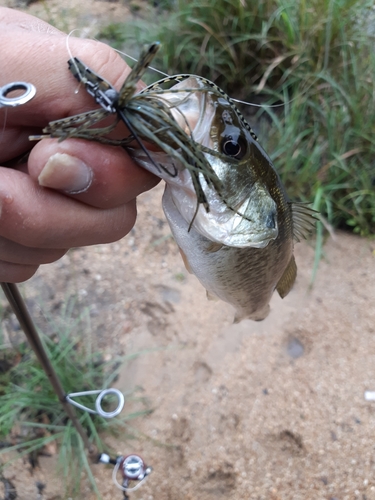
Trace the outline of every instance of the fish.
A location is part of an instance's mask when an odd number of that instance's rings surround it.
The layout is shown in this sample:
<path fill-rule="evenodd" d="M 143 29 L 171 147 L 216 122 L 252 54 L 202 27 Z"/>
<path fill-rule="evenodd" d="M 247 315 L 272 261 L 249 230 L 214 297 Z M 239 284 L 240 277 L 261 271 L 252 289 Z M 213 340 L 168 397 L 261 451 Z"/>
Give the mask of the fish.
<path fill-rule="evenodd" d="M 290 291 L 296 279 L 297 269 L 293 253 L 295 241 L 305 237 L 315 222 L 313 209 L 303 203 L 292 203 L 271 160 L 242 115 L 224 92 L 207 91 L 207 81 L 199 77 L 190 76 L 161 95 L 179 126 L 204 148 L 206 157 L 224 187 L 220 193 L 201 179 L 202 188 L 209 206 L 208 212 L 202 204 L 196 211 L 196 198 L 194 185 L 188 171 L 171 156 L 159 152 L 151 153 L 155 162 L 165 168 L 161 174 L 139 149 L 129 150 L 130 155 L 139 165 L 164 179 L 166 183 L 162 204 L 164 212 L 187 269 L 190 273 L 194 274 L 205 288 L 209 299 L 220 299 L 234 306 L 236 312 L 234 322 L 244 319 L 259 321 L 266 318 L 270 309 L 269 303 L 275 289 L 283 299 Z M 178 170 L 178 175 L 171 177 L 163 173 L 172 167 Z"/>
<path fill-rule="evenodd" d="M 162 202 L 163 210 L 188 271 L 196 276 L 206 290 L 208 299 L 220 299 L 235 307 L 235 323 L 245 319 L 260 321 L 266 318 L 270 310 L 269 302 L 276 289 L 282 299 L 289 293 L 296 279 L 297 268 L 294 256 L 294 242 L 306 237 L 315 222 L 315 213 L 308 204 L 291 201 L 270 158 L 260 144 L 255 134 L 230 97 L 212 82 L 196 75 L 181 75 L 165 78 L 135 94 L 135 85 L 159 47 L 154 43 L 143 52 L 137 64 L 119 92 L 77 59 L 70 63 L 71 72 L 88 86 L 88 90 L 102 109 L 51 123 L 44 131 L 48 135 L 40 137 L 79 137 L 123 146 L 137 164 L 163 179 L 166 184 Z M 94 129 L 92 125 L 110 115 L 115 115 L 113 129 L 121 118 L 130 130 L 130 137 L 114 141 L 108 137 L 111 127 Z M 149 151 L 144 140 L 158 146 L 158 151 Z M 163 85 L 174 82 L 172 87 L 164 90 Z"/>

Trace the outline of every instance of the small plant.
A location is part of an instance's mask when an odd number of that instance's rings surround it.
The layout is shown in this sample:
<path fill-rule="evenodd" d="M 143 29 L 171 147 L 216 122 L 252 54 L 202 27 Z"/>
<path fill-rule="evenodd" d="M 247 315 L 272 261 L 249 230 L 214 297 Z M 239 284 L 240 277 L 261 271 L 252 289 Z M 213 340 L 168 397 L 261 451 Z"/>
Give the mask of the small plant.
<path fill-rule="evenodd" d="M 100 497 L 94 478 L 91 472 L 82 441 L 76 430 L 67 416 L 37 359 L 27 344 L 22 344 L 15 349 L 1 351 L 0 365 L 5 369 L 0 370 L 0 442 L 9 441 L 9 446 L 0 448 L 0 455 L 14 451 L 31 456 L 35 459 L 42 449 L 50 453 L 52 447 L 59 450 L 59 463 L 69 492 L 78 491 L 81 471 L 85 471 L 96 493 Z M 44 346 L 66 393 L 108 388 L 115 378 L 124 359 L 115 359 L 105 363 L 98 354 L 94 355 L 72 335 L 64 334 L 50 338 L 42 336 Z M 82 425 L 99 452 L 106 451 L 106 446 L 101 437 L 104 432 L 124 436 L 126 421 L 148 411 L 142 411 L 108 420 L 96 415 L 90 415 L 86 412 L 77 409 L 76 413 Z M 92 395 L 78 399 L 81 404 L 93 408 Z M 73 484 L 68 478 L 76 478 Z"/>

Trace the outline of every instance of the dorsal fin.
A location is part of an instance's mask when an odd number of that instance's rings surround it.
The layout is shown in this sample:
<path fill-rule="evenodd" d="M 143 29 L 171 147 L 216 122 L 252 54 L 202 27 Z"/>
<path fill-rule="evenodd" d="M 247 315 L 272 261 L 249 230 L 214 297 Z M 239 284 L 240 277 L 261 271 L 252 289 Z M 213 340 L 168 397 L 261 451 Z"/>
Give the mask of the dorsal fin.
<path fill-rule="evenodd" d="M 305 239 L 311 231 L 315 225 L 317 218 L 318 212 L 310 207 L 309 204 L 305 203 L 293 202 L 291 205 L 292 214 L 293 230 L 293 236 L 296 241 L 300 241 L 301 239 Z"/>

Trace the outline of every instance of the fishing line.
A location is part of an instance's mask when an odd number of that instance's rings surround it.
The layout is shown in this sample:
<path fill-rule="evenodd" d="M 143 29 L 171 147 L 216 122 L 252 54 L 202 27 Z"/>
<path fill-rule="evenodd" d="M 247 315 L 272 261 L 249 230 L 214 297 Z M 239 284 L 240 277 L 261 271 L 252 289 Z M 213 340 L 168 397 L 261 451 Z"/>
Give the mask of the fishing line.
<path fill-rule="evenodd" d="M 265 104 L 261 104 L 249 103 L 245 101 L 239 100 L 232 98 L 231 99 L 236 102 L 243 104 L 261 108 L 273 108 L 285 106 L 297 100 L 302 96 L 306 94 L 309 90 L 309 89 L 313 87 L 315 83 L 315 80 L 314 83 L 309 84 L 306 88 L 293 98 L 280 104 L 269 105 Z"/>
<path fill-rule="evenodd" d="M 232 101 L 234 101 L 234 102 L 246 105 L 261 108 L 268 108 L 281 107 L 293 101 L 288 101 L 287 103 L 277 104 L 273 105 L 261 104 L 252 103 L 244 101 L 231 97 Z"/>
<path fill-rule="evenodd" d="M 80 81 L 77 87 L 73 93 L 78 94 L 82 84 L 82 82 L 84 78 L 80 71 L 79 70 L 78 66 L 75 61 L 74 57 L 71 50 L 70 51 L 69 43 L 69 39 L 72 34 L 76 31 L 80 31 L 81 30 L 77 28 L 70 31 L 66 38 L 66 48 L 69 55 L 69 61 L 70 59 L 80 77 Z"/>
<path fill-rule="evenodd" d="M 268 105 L 270 104 L 258 104 L 245 101 L 231 97 L 232 101 L 249 106 L 260 108 L 273 108 L 282 107 L 293 102 L 299 98 L 300 96 L 305 94 L 312 85 L 312 83 L 307 89 L 300 94 L 294 98 L 290 100 L 280 104 Z M 116 52 L 126 57 L 135 62 L 139 62 L 137 58 L 133 57 L 128 54 L 117 49 L 113 48 Z M 149 66 L 148 70 L 149 69 L 166 77 L 173 78 L 173 76 L 169 75 L 162 71 L 154 67 Z M 99 40 L 94 38 L 94 40 L 99 41 Z M 200 75 L 190 75 L 193 76 L 198 76 Z M 200 79 L 205 77 L 200 76 Z"/>
<path fill-rule="evenodd" d="M 121 51 L 118 49 L 113 48 L 116 52 L 130 59 L 135 62 L 138 62 L 138 59 L 133 57 L 126 53 Z M 164 76 L 164 77 L 168 77 L 171 76 L 158 69 L 151 66 L 150 66 L 147 68 Z"/>
<path fill-rule="evenodd" d="M 295 97 L 294 98 L 279 104 L 259 104 L 245 101 L 231 97 L 232 101 L 243 105 L 250 106 L 257 108 L 276 108 L 283 107 L 295 101 L 305 94 L 314 84 L 310 84 L 307 88 Z M 138 62 L 138 59 L 132 56 L 127 53 L 113 47 L 111 47 L 114 51 L 123 56 L 133 61 L 134 62 Z M 67 50 L 71 59 L 75 59 L 74 58 L 71 51 L 69 45 L 69 37 L 76 31 L 81 31 L 77 28 L 70 32 L 67 36 L 66 43 Z M 152 66 L 150 66 L 147 68 L 165 77 L 169 77 L 173 78 L 174 77 Z M 94 37 L 95 38 L 91 38 L 97 42 L 104 43 Z M 79 75 L 82 76 L 78 69 L 76 65 L 75 66 Z M 75 93 L 78 93 L 79 87 L 75 91 Z M 193 76 L 200 76 L 198 75 L 190 75 Z"/>

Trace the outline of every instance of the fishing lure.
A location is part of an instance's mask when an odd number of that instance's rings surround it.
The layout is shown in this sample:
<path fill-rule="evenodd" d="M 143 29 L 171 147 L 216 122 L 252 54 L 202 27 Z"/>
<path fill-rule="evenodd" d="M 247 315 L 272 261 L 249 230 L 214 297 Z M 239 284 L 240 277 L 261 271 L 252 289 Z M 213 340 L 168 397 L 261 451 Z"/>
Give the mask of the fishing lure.
<path fill-rule="evenodd" d="M 162 151 L 174 157 L 191 173 L 196 190 L 198 205 L 203 204 L 208 211 L 209 209 L 205 195 L 201 187 L 199 174 L 202 174 L 206 182 L 220 193 L 222 187 L 222 183 L 203 154 L 202 148 L 187 134 L 180 128 L 171 114 L 169 107 L 160 100 L 149 99 L 155 95 L 146 88 L 141 93 L 135 94 L 136 86 L 160 47 L 160 43 L 156 42 L 144 49 L 138 61 L 126 79 L 119 92 L 108 82 L 94 72 L 76 57 L 68 61 L 69 68 L 75 78 L 84 85 L 87 91 L 102 108 L 59 120 L 51 122 L 43 130 L 44 135 L 30 136 L 30 140 L 37 140 L 45 138 L 57 138 L 61 141 L 70 137 L 92 140 L 105 144 L 118 145 L 127 148 L 134 140 L 158 171 L 164 171 L 172 177 L 177 175 L 176 168 L 166 170 L 163 164 L 155 162 L 144 145 L 143 140 L 149 141 L 160 147 Z M 130 131 L 129 137 L 118 140 L 107 137 L 115 128 L 121 119 Z M 105 127 L 92 127 L 110 116 L 114 116 L 113 122 Z M 153 86 L 149 90 L 153 90 L 157 87 Z"/>
<path fill-rule="evenodd" d="M 206 184 L 215 190 L 229 209 L 238 212 L 223 196 L 223 183 L 213 169 L 205 154 L 222 157 L 229 161 L 233 160 L 236 164 L 239 146 L 229 139 L 226 143 L 222 154 L 196 142 L 189 124 L 183 117 L 185 131 L 178 123 L 170 111 L 184 103 L 183 99 L 174 104 L 163 102 L 163 95 L 170 92 L 178 94 L 180 90 L 162 89 L 162 85 L 173 82 L 181 82 L 191 77 L 188 73 L 162 79 L 144 89 L 136 95 L 136 86 L 161 46 L 158 42 L 154 42 L 143 50 L 137 62 L 124 82 L 119 92 L 107 81 L 92 70 L 76 57 L 68 60 L 69 70 L 101 107 L 101 108 L 49 123 L 43 130 L 44 135 L 30 136 L 30 140 L 37 140 L 45 138 L 57 138 L 61 141 L 70 137 L 92 140 L 102 143 L 130 148 L 135 141 L 151 163 L 159 173 L 164 173 L 173 178 L 179 174 L 173 162 L 166 168 L 162 162 L 156 162 L 142 141 L 148 141 L 159 147 L 161 151 L 174 158 L 190 172 L 197 199 L 196 213 L 201 203 L 207 211 L 211 210 L 202 186 L 201 174 Z M 201 92 L 210 92 L 222 98 L 235 107 L 230 97 L 212 82 L 201 77 L 196 77 L 202 84 Z M 129 136 L 122 139 L 113 139 L 107 136 L 116 128 L 120 120 L 124 122 L 130 132 Z M 243 126 L 247 129 L 255 141 L 257 138 L 253 131 L 237 108 L 236 112 L 240 116 Z M 114 117 L 113 122 L 105 127 L 92 127 L 108 117 Z M 190 228 L 194 220 L 194 216 L 190 223 Z M 245 214 L 239 214 L 245 218 Z"/>

